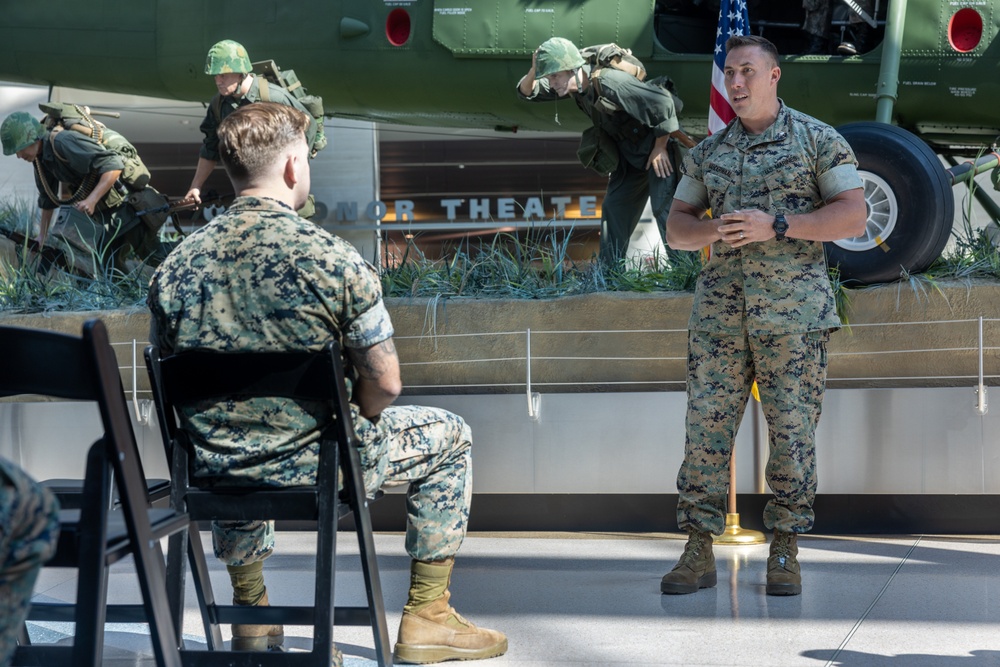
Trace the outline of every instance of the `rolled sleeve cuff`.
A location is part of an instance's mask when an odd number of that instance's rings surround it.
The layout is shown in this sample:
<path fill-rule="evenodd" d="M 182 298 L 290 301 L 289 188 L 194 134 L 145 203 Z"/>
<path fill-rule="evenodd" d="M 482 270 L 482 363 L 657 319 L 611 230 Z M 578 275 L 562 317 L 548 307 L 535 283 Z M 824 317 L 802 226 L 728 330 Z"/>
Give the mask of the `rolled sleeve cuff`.
<path fill-rule="evenodd" d="M 670 134 L 680 129 L 679 121 L 674 116 L 665 120 L 653 128 L 655 136 L 659 137 Z"/>
<path fill-rule="evenodd" d="M 383 301 L 379 300 L 376 304 L 356 318 L 345 335 L 345 346 L 352 348 L 366 348 L 389 339 L 394 333 L 388 313 Z"/>
<path fill-rule="evenodd" d="M 678 199 L 700 209 L 705 210 L 709 208 L 707 189 L 703 183 L 686 175 L 683 175 L 677 187 L 674 195 L 674 199 Z"/>
<path fill-rule="evenodd" d="M 203 144 L 198 155 L 202 158 L 210 161 L 219 162 L 219 154 L 217 150 L 213 150 L 204 144 Z"/>
<path fill-rule="evenodd" d="M 839 165 L 827 171 L 819 177 L 819 188 L 822 198 L 826 201 L 842 192 L 863 187 L 863 184 L 855 166 L 849 163 Z"/>

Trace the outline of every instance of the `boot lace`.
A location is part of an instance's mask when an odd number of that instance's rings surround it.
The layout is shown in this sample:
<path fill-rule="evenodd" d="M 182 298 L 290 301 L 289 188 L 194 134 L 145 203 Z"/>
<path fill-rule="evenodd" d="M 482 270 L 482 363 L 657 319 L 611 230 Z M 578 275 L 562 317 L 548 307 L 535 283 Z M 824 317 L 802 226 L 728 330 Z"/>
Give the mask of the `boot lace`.
<path fill-rule="evenodd" d="M 698 559 L 699 555 L 705 546 L 708 538 L 706 533 L 698 532 L 691 533 L 680 560 L 680 564 L 688 564 Z"/>

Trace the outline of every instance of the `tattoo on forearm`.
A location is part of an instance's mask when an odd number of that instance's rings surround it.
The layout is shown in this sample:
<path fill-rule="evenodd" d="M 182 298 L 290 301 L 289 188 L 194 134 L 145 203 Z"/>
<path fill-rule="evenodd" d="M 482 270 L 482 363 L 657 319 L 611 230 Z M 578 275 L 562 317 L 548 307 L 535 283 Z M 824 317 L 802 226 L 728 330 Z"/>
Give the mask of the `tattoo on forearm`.
<path fill-rule="evenodd" d="M 380 378 L 388 370 L 390 366 L 389 362 L 395 359 L 397 355 L 395 347 L 391 338 L 367 349 L 363 355 L 360 355 L 357 366 L 359 374 L 363 377 L 374 380 Z"/>

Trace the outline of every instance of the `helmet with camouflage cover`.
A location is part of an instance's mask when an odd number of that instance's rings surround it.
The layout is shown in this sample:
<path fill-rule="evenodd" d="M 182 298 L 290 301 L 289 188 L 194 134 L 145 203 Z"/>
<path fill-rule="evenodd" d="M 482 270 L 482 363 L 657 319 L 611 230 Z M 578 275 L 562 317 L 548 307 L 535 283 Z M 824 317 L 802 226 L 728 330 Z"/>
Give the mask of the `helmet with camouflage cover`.
<path fill-rule="evenodd" d="M 583 65 L 585 61 L 577 47 L 567 39 L 559 37 L 554 37 L 544 42 L 539 46 L 536 59 L 536 78 L 542 78 L 565 70 L 575 70 Z"/>
<path fill-rule="evenodd" d="M 251 72 L 253 68 L 246 49 L 239 43 L 232 40 L 222 40 L 213 45 L 208 52 L 205 69 L 205 73 L 209 75 L 216 75 L 230 73 L 241 73 L 245 74 Z"/>
<path fill-rule="evenodd" d="M 39 121 L 29 114 L 24 112 L 16 112 L 9 115 L 0 126 L 0 142 L 2 142 L 3 152 L 6 156 L 12 155 L 31 145 L 44 136 L 45 132 L 44 128 Z"/>

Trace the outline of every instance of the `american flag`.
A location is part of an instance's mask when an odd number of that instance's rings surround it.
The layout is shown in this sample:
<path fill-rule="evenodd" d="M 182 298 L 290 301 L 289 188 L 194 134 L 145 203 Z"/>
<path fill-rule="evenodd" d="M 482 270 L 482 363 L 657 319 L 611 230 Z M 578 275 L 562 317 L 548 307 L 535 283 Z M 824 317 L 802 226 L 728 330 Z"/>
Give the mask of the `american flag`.
<path fill-rule="evenodd" d="M 735 116 L 727 98 L 723 72 L 726 56 L 725 44 L 728 38 L 734 35 L 744 35 L 749 33 L 749 23 L 746 0 L 722 0 L 717 31 L 712 72 L 712 84 L 708 125 L 709 134 L 715 133 L 723 129 Z"/>

